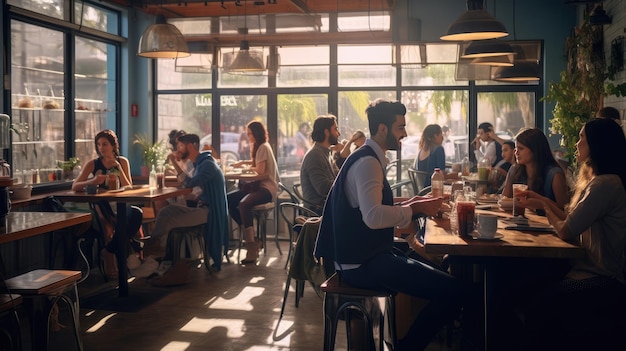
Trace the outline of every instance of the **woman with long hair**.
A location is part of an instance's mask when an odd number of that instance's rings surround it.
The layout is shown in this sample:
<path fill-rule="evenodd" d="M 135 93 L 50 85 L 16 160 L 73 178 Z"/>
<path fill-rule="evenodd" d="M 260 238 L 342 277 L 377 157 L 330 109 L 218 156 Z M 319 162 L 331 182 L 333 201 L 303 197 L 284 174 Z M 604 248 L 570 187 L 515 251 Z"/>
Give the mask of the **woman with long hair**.
<path fill-rule="evenodd" d="M 573 261 L 573 266 L 565 278 L 541 293 L 531 306 L 526 317 L 532 338 L 543 349 L 626 349 L 625 340 L 622 335 L 626 319 L 624 315 L 626 304 L 623 297 L 626 293 L 626 279 L 624 270 L 626 266 L 626 182 L 626 139 L 620 126 L 610 119 L 595 119 L 586 123 L 579 133 L 579 140 L 576 145 L 576 160 L 580 168 L 572 201 L 564 211 L 547 198 L 533 191 L 526 192 L 525 205 L 544 208 L 549 221 L 563 240 L 577 243 L 585 249 L 586 256 Z M 581 338 L 582 333 L 590 338 Z M 573 344 L 565 346 L 564 341 Z"/>
<path fill-rule="evenodd" d="M 276 160 L 268 140 L 267 132 L 264 125 L 260 122 L 256 121 L 252 121 L 247 124 L 246 131 L 251 147 L 251 160 L 241 161 L 233 164 L 232 167 L 238 168 L 248 164 L 251 170 L 264 177 L 262 180 L 247 184 L 240 181 L 240 189 L 228 195 L 229 212 L 231 216 L 238 224 L 244 228 L 244 237 L 247 251 L 245 259 L 240 262 L 243 264 L 255 263 L 258 258 L 259 245 L 255 240 L 256 235 L 253 224 L 253 217 L 252 208 L 257 205 L 274 201 L 278 191 L 278 180 Z"/>
<path fill-rule="evenodd" d="M 508 197 L 512 197 L 512 184 L 517 183 L 523 183 L 527 184 L 529 189 L 548 198 L 562 209 L 569 201 L 567 185 L 563 171 L 555 159 L 552 153 L 547 139 L 544 133 L 538 128 L 534 128 L 522 130 L 515 138 L 515 156 L 518 163 L 510 167 L 504 186 L 503 195 Z"/>
<path fill-rule="evenodd" d="M 425 127 L 418 144 L 419 151 L 414 162 L 414 168 L 420 171 L 423 171 L 432 174 L 435 168 L 439 168 L 446 178 L 454 178 L 457 176 L 451 174 L 445 175 L 445 161 L 446 157 L 444 149 L 442 145 L 444 138 L 442 128 L 437 124 L 430 124 Z M 424 186 L 431 186 L 431 181 L 430 177 L 427 177 Z"/>

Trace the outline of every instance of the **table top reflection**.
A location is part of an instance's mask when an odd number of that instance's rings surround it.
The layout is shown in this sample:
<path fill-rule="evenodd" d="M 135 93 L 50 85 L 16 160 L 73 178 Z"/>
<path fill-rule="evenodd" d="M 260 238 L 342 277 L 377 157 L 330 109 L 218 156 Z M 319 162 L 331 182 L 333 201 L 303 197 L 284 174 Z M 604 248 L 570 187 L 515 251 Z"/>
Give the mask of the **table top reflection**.
<path fill-rule="evenodd" d="M 0 223 L 0 244 L 2 244 L 34 236 L 69 227 L 91 221 L 91 214 L 87 213 L 59 212 L 10 212 Z"/>

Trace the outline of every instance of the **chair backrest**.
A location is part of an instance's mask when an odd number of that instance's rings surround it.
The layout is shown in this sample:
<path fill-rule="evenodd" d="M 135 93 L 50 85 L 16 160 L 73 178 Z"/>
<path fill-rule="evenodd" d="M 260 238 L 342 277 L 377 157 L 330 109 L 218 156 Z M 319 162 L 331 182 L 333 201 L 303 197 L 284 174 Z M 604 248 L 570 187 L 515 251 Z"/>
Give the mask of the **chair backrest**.
<path fill-rule="evenodd" d="M 415 195 L 421 196 L 424 196 L 428 194 L 432 191 L 432 186 L 428 186 L 423 188 Z"/>
<path fill-rule="evenodd" d="M 408 174 L 413 184 L 415 194 L 419 194 L 420 192 L 425 186 L 427 179 L 432 175 L 429 173 L 424 171 L 420 171 L 412 167 L 408 169 Z"/>
<path fill-rule="evenodd" d="M 305 199 L 302 192 L 302 186 L 299 182 L 293 185 L 294 194 L 298 199 L 300 204 L 302 204 L 309 209 L 314 211 L 319 214 L 321 213 L 322 209 L 318 205 L 311 202 Z"/>
<path fill-rule="evenodd" d="M 293 230 L 296 223 L 296 217 L 301 216 L 306 218 L 313 217 L 317 217 L 318 215 L 317 213 L 307 208 L 302 205 L 297 203 L 284 202 L 280 204 L 280 213 L 282 217 L 289 226 L 289 230 Z"/>
<path fill-rule="evenodd" d="M 290 199 L 289 201 L 293 203 L 300 203 L 299 199 L 281 182 L 278 182 L 279 192 L 284 192 L 288 195 Z"/>

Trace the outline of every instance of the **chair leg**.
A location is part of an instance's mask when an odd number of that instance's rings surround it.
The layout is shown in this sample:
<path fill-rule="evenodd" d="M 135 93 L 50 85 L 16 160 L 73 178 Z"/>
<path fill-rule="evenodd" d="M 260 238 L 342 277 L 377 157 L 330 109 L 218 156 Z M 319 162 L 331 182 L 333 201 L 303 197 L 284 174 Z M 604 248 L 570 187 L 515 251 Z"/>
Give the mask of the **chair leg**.
<path fill-rule="evenodd" d="M 293 252 L 293 230 L 290 228 L 288 228 L 289 236 L 289 245 L 288 254 L 285 262 L 285 266 L 284 269 L 287 269 L 291 262 L 291 260 Z M 276 233 L 278 239 L 278 232 L 277 234 Z"/>

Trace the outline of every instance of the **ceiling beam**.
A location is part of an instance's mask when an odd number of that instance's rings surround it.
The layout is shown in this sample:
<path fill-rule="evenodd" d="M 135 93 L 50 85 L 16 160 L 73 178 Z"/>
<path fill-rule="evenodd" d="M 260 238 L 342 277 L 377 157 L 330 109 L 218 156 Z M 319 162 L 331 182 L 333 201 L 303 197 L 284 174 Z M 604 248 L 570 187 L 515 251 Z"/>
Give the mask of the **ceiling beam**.
<path fill-rule="evenodd" d="M 311 45 L 311 43 L 320 44 L 351 44 L 392 43 L 392 37 L 391 32 L 387 31 L 373 31 L 370 32 L 321 33 L 312 32 L 304 33 L 280 33 L 268 35 L 257 35 L 251 34 L 245 36 L 239 35 L 226 36 L 221 34 L 208 34 L 186 35 L 185 38 L 188 42 L 199 41 L 205 41 L 217 46 L 224 47 L 238 47 L 241 40 L 248 40 L 251 46 L 288 45 Z"/>

